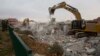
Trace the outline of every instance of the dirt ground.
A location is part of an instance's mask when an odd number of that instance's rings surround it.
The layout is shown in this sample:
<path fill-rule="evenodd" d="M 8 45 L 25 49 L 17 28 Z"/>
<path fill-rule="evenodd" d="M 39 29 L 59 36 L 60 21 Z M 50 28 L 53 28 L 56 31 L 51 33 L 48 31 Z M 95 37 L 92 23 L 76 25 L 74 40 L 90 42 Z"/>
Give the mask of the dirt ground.
<path fill-rule="evenodd" d="M 13 53 L 12 45 L 8 32 L 4 32 L 0 31 L 0 56 L 13 56 L 12 52 Z"/>

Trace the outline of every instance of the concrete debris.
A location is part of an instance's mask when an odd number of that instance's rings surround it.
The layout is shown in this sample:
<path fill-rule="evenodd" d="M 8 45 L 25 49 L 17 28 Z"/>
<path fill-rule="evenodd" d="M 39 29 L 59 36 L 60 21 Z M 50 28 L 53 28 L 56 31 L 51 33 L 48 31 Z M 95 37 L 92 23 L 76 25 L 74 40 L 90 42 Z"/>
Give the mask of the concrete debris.
<path fill-rule="evenodd" d="M 89 54 L 93 54 L 94 51 L 95 53 L 95 48 L 86 48 L 87 53 Z"/>
<path fill-rule="evenodd" d="M 91 38 L 85 37 L 76 39 L 71 36 L 66 36 L 66 33 L 69 28 L 67 24 L 65 24 L 62 26 L 61 24 L 57 23 L 52 24 L 46 23 L 34 23 L 31 28 L 31 25 L 30 28 L 26 27 L 21 27 L 21 31 L 22 29 L 32 31 L 33 35 L 33 37 L 29 35 L 30 37 L 35 38 L 39 41 L 43 43 L 46 43 L 52 45 L 56 42 L 60 43 L 58 44 L 61 45 L 64 50 L 64 52 L 62 56 L 95 56 L 98 55 L 96 56 L 100 55 L 98 54 L 100 51 L 100 49 L 98 49 L 99 47 L 98 46 L 100 45 L 99 41 L 100 43 L 100 37 L 89 37 Z M 42 56 L 40 55 L 36 54 L 35 56 Z M 62 29 L 63 27 L 63 31 Z"/>

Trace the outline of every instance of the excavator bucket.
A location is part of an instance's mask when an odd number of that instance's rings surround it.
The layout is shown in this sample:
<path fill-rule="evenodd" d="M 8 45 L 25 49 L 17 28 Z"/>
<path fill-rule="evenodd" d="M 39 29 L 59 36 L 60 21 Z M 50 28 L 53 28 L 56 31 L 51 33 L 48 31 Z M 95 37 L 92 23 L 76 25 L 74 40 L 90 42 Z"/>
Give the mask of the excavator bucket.
<path fill-rule="evenodd" d="M 50 7 L 49 6 L 49 11 L 50 15 L 54 14 L 55 9 L 54 9 Z"/>

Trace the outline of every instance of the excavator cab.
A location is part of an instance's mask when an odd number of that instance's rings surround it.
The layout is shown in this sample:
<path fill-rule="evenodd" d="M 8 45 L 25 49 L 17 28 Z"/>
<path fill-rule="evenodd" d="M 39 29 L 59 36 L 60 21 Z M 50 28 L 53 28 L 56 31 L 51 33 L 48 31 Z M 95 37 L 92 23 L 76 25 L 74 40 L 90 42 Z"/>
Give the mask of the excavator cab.
<path fill-rule="evenodd" d="M 80 33 L 81 32 L 83 34 L 82 30 L 83 32 L 86 28 L 86 24 L 85 20 L 73 20 L 71 23 L 71 30 L 66 34 L 71 35 L 77 35 L 75 34 L 79 32 Z"/>
<path fill-rule="evenodd" d="M 83 30 L 86 28 L 86 22 L 83 20 L 73 20 L 71 25 L 71 29 L 77 29 L 80 30 L 78 29 Z"/>

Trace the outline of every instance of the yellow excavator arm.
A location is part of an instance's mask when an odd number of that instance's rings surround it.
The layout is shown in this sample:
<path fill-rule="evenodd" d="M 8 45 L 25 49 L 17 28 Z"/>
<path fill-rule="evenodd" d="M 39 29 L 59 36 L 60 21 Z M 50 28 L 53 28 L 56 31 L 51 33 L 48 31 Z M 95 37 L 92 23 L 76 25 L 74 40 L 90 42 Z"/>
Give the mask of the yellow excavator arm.
<path fill-rule="evenodd" d="M 74 14 L 76 19 L 79 20 L 83 19 L 82 18 L 80 12 L 78 11 L 79 10 L 67 4 L 65 3 L 67 2 L 62 2 L 57 5 L 52 6 L 54 7 L 49 7 L 49 11 L 50 15 L 53 15 L 56 9 L 63 8 L 67 10 L 73 14 Z"/>

